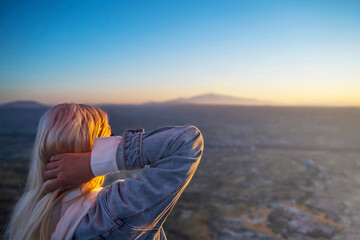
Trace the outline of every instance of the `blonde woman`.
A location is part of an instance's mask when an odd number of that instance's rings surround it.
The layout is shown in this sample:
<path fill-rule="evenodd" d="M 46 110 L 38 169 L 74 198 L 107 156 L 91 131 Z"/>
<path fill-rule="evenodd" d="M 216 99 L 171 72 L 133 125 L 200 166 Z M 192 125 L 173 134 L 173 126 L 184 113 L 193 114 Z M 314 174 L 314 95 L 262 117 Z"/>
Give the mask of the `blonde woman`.
<path fill-rule="evenodd" d="M 81 104 L 65 103 L 53 107 L 44 114 L 40 121 L 34 147 L 26 190 L 15 207 L 5 237 L 12 240 L 29 239 L 166 239 L 162 225 L 191 179 L 199 163 L 203 150 L 203 139 L 199 130 L 193 126 L 162 127 L 149 132 L 141 130 L 128 130 L 121 136 L 112 136 L 106 113 L 98 108 Z M 113 172 L 142 168 L 137 177 L 115 182 L 104 188 L 100 187 L 106 174 Z"/>

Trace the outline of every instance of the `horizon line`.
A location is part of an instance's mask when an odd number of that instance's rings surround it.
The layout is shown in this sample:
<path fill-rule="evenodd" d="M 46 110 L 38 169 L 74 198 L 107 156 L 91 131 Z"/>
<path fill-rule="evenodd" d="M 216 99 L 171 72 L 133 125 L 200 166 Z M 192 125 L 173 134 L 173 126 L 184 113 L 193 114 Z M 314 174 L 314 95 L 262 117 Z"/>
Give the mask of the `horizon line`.
<path fill-rule="evenodd" d="M 91 105 L 95 106 L 114 105 L 132 105 L 136 106 L 145 105 L 161 105 L 165 106 L 184 105 L 207 106 L 223 106 L 246 107 L 298 107 L 331 108 L 360 108 L 360 105 L 343 105 L 321 104 L 285 104 L 287 103 L 279 104 L 274 103 L 272 104 L 225 104 L 221 103 L 217 104 L 201 103 L 166 103 L 169 101 L 174 100 L 174 99 L 163 101 L 156 101 L 150 100 L 145 102 L 139 103 L 125 103 L 103 102 L 92 103 L 90 102 L 79 102 L 71 101 L 59 102 L 54 104 L 50 104 L 42 102 L 37 100 L 25 99 L 16 100 L 0 103 L 0 107 L 7 104 L 23 102 L 33 102 L 44 106 L 45 107 L 49 107 L 57 105 L 63 103 L 74 103 Z M 223 96 L 228 96 L 227 94 Z"/>

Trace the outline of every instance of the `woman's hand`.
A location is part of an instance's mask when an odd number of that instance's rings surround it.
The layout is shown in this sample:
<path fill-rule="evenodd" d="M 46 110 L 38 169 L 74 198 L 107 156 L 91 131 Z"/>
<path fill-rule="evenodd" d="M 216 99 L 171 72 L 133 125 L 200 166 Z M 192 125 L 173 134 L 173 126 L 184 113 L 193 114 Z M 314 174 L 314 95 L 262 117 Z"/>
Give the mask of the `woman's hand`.
<path fill-rule="evenodd" d="M 48 193 L 53 191 L 59 188 L 64 191 L 80 186 L 80 185 L 89 181 L 95 177 L 91 169 L 91 152 L 86 153 L 70 153 L 58 154 L 51 157 L 50 161 L 47 165 L 44 174 L 44 178 L 46 182 L 44 184 L 44 191 Z"/>

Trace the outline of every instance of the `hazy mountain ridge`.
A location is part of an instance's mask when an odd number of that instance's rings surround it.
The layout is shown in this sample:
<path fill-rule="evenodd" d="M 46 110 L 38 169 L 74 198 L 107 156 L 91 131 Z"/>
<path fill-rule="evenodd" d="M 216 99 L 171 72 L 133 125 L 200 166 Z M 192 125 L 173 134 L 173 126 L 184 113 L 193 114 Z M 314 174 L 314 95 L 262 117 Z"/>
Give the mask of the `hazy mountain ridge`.
<path fill-rule="evenodd" d="M 164 104 L 168 105 L 187 104 L 198 104 L 219 105 L 269 105 L 273 104 L 270 102 L 249 98 L 244 98 L 226 95 L 210 93 L 208 94 L 197 95 L 189 98 L 179 98 L 167 101 L 161 102 L 148 102 L 145 104 Z"/>
<path fill-rule="evenodd" d="M 244 98 L 227 95 L 209 93 L 207 94 L 197 95 L 192 97 L 186 98 L 182 97 L 166 101 L 159 102 L 151 101 L 145 102 L 144 105 L 175 105 L 183 104 L 216 105 L 252 105 L 252 106 L 256 105 L 260 106 L 273 105 L 273 103 L 256 99 L 248 98 Z M 0 104 L 0 108 L 42 108 L 50 106 L 31 100 L 21 100 Z M 129 105 L 127 104 L 94 104 L 97 105 Z M 130 104 L 133 105 L 143 105 L 143 104 Z"/>
<path fill-rule="evenodd" d="M 37 108 L 45 108 L 49 106 L 44 104 L 43 104 L 36 101 L 30 100 L 20 100 L 18 101 L 8 102 L 0 105 L 1 108 L 26 108 L 30 109 Z"/>

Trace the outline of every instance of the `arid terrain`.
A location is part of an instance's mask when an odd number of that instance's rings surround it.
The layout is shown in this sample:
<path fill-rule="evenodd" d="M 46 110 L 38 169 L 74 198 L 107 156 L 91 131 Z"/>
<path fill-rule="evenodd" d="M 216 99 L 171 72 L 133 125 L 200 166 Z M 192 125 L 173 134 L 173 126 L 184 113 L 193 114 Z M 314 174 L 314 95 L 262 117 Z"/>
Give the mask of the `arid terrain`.
<path fill-rule="evenodd" d="M 191 239 L 218 240 L 253 239 L 360 239 L 360 108 L 328 108 L 236 106 L 186 105 L 165 106 L 164 105 L 110 105 L 101 107 L 109 114 L 111 127 L 115 135 L 121 135 L 126 129 L 139 128 L 150 130 L 160 126 L 193 124 L 202 131 L 205 141 L 204 155 L 193 179 L 163 226 L 169 240 Z M 0 176 L 2 180 L 0 184 L 0 228 L 5 226 L 13 205 L 22 192 L 25 184 L 29 157 L 35 136 L 38 120 L 46 108 L 10 108 L 0 108 Z M 115 179 L 135 176 L 135 171 L 108 175 L 106 185 Z"/>

